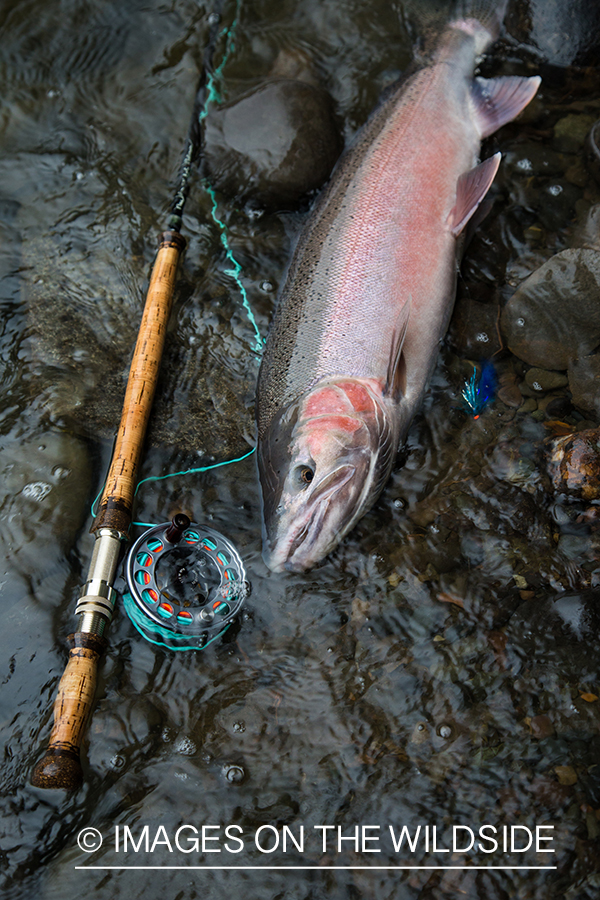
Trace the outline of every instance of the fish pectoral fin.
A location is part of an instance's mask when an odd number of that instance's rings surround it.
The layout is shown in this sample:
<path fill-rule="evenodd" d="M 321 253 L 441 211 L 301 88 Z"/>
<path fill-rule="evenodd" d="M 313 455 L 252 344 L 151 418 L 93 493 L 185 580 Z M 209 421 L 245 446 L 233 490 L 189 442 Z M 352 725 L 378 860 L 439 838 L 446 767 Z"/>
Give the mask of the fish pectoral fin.
<path fill-rule="evenodd" d="M 456 202 L 448 217 L 447 223 L 453 235 L 457 237 L 478 208 L 489 189 L 497 172 L 502 154 L 499 152 L 459 177 L 457 184 Z"/>
<path fill-rule="evenodd" d="M 392 346 L 383 394 L 391 394 L 395 396 L 404 395 L 406 388 L 406 368 L 402 354 L 402 350 L 410 317 L 412 299 L 410 295 L 403 305 L 393 331 Z"/>
<path fill-rule="evenodd" d="M 541 82 L 541 77 L 503 76 L 495 79 L 475 78 L 472 85 L 471 94 L 475 107 L 475 115 L 482 138 L 492 134 L 502 126 L 516 117 L 535 95 Z"/>

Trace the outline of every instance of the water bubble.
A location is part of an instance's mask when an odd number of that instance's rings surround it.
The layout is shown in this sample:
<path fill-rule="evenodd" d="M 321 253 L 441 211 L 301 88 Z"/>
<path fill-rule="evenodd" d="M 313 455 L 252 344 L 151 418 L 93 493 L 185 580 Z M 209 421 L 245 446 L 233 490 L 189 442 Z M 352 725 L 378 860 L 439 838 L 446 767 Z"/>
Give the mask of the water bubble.
<path fill-rule="evenodd" d="M 125 765 L 125 759 L 121 754 L 116 754 L 111 757 L 109 762 L 109 766 L 114 770 L 118 770 L 122 769 Z"/>
<path fill-rule="evenodd" d="M 161 737 L 164 743 L 169 743 L 173 740 L 174 736 L 173 730 L 169 727 L 165 727 L 162 732 Z"/>
<path fill-rule="evenodd" d="M 453 733 L 452 728 L 449 724 L 441 724 L 438 728 L 438 735 L 446 740 L 450 739 Z"/>
<path fill-rule="evenodd" d="M 42 502 L 47 497 L 51 490 L 51 485 L 40 481 L 41 482 L 32 482 L 25 485 L 22 491 L 24 496 L 36 502 Z"/>
<path fill-rule="evenodd" d="M 262 291 L 266 293 L 270 293 L 274 290 L 274 286 L 273 285 L 270 281 L 266 280 L 261 283 L 260 287 Z"/>
<path fill-rule="evenodd" d="M 401 498 L 396 498 L 393 502 L 393 504 L 395 508 L 400 510 L 405 508 L 407 504 L 405 499 Z"/>
<path fill-rule="evenodd" d="M 534 381 L 532 384 L 533 389 L 537 391 L 542 391 L 543 389 L 542 385 L 537 381 Z"/>
<path fill-rule="evenodd" d="M 235 722 L 233 725 L 233 731 L 237 733 L 241 733 L 245 732 L 246 727 L 244 722 L 242 721 L 238 721 L 240 722 Z"/>
<path fill-rule="evenodd" d="M 532 171 L 533 167 L 532 163 L 529 159 L 525 158 L 518 161 L 515 167 L 521 171 L 527 172 Z"/>
<path fill-rule="evenodd" d="M 70 470 L 57 464 L 52 471 L 52 475 L 57 478 L 61 480 L 65 478 L 70 474 Z"/>
<path fill-rule="evenodd" d="M 227 781 L 232 784 L 241 784 L 245 778 L 245 771 L 240 765 L 231 765 L 229 766 L 224 766 L 223 769 L 224 774 Z"/>
<path fill-rule="evenodd" d="M 525 319 L 521 317 L 516 320 L 516 325 L 520 327 L 523 327 L 525 324 Z"/>
<path fill-rule="evenodd" d="M 485 343 L 489 342 L 489 338 L 487 334 L 483 332 L 481 332 L 476 335 L 476 339 L 478 342 Z"/>
<path fill-rule="evenodd" d="M 208 23 L 211 27 L 212 26 L 219 24 L 221 18 L 219 14 L 215 12 L 212 12 L 208 17 Z"/>
<path fill-rule="evenodd" d="M 563 192 L 563 188 L 561 185 L 555 184 L 557 185 L 551 185 L 547 188 L 548 192 L 549 193 L 553 196 L 558 196 Z"/>
<path fill-rule="evenodd" d="M 188 737 L 184 737 L 179 740 L 175 746 L 175 751 L 180 754 L 185 756 L 189 756 L 193 755 L 196 751 L 196 746 L 194 742 Z"/>

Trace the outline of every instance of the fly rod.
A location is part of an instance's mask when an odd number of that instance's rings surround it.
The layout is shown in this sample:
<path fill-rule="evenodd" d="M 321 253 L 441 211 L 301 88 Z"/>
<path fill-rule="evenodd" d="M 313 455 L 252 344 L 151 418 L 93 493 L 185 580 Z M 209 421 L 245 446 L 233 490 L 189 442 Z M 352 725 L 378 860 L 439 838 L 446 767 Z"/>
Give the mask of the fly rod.
<path fill-rule="evenodd" d="M 114 584 L 123 544 L 128 540 L 138 469 L 158 378 L 159 370 L 174 294 L 178 265 L 186 243 L 180 232 L 183 210 L 188 193 L 191 168 L 201 151 L 201 123 L 207 103 L 207 85 L 212 89 L 212 57 L 219 32 L 220 10 L 216 9 L 209 18 L 209 32 L 204 61 L 167 230 L 160 236 L 158 252 L 154 262 L 141 323 L 130 369 L 122 413 L 111 462 L 98 510 L 91 528 L 95 541 L 87 579 L 77 603 L 78 629 L 69 637 L 70 649 L 67 665 L 60 681 L 54 707 L 54 722 L 46 752 L 32 772 L 32 785 L 42 788 L 75 789 L 83 778 L 80 753 L 95 697 L 98 664 L 107 643 L 106 634 L 112 618 L 116 597 Z M 189 523 L 188 518 L 180 514 L 166 532 L 166 543 L 176 543 Z"/>

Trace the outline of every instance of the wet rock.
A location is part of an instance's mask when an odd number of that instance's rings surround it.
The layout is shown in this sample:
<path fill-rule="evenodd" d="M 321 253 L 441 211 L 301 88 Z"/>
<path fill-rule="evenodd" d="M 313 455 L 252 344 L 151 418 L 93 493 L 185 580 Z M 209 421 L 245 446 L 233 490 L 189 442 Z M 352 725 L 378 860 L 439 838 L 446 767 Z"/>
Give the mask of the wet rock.
<path fill-rule="evenodd" d="M 552 417 L 563 418 L 571 414 L 572 410 L 572 403 L 568 398 L 562 395 L 556 396 L 550 396 L 540 401 L 539 408 L 543 409 L 548 417 Z"/>
<path fill-rule="evenodd" d="M 593 429 L 556 438 L 547 443 L 547 470 L 554 488 L 558 492 L 587 500 L 594 500 L 600 498 L 600 430 Z"/>
<path fill-rule="evenodd" d="M 600 608 L 596 590 L 587 590 L 576 593 L 571 592 L 558 595 L 553 599 L 534 599 L 521 604 L 506 627 L 508 639 L 507 650 L 517 653 L 527 667 L 534 658 L 539 665 L 552 666 L 567 675 L 575 673 L 578 680 L 584 680 L 587 674 L 595 673 L 600 659 L 597 637 L 600 626 Z"/>
<path fill-rule="evenodd" d="M 502 373 L 499 377 L 499 386 L 497 395 L 500 400 L 508 406 L 515 409 L 520 407 L 522 403 L 522 396 L 518 386 L 518 378 L 513 371 Z"/>
<path fill-rule="evenodd" d="M 578 152 L 583 145 L 591 128 L 593 127 L 595 117 L 584 114 L 569 114 L 558 121 L 554 128 L 554 145 L 559 151 L 566 152 Z"/>
<path fill-rule="evenodd" d="M 519 412 L 523 414 L 533 412 L 537 409 L 537 401 L 532 397 L 527 397 L 519 408 Z"/>
<path fill-rule="evenodd" d="M 334 119 L 332 104 L 328 94 L 314 85 L 287 79 L 272 81 L 209 113 L 205 120 L 205 156 L 211 184 L 223 192 L 268 206 L 292 204 L 308 193 L 320 187 L 329 175 L 342 149 L 341 139 Z"/>
<path fill-rule="evenodd" d="M 531 719 L 530 725 L 533 736 L 538 739 L 542 739 L 553 735 L 555 732 L 554 726 L 550 718 L 546 715 L 537 715 Z"/>
<path fill-rule="evenodd" d="M 525 377 L 526 382 L 531 389 L 538 393 L 545 392 L 566 386 L 569 378 L 561 373 L 535 367 L 528 370 Z"/>
<path fill-rule="evenodd" d="M 318 80 L 313 68 L 312 60 L 308 54 L 298 47 L 283 47 L 279 51 L 274 63 L 269 73 L 271 78 L 301 81 L 318 87 Z"/>
<path fill-rule="evenodd" d="M 550 183 L 537 190 L 537 203 L 539 220 L 547 231 L 559 231 L 564 228 L 566 224 L 574 218 L 576 213 L 576 205 L 582 196 L 582 189 L 564 179 L 553 179 Z"/>
<path fill-rule="evenodd" d="M 530 141 L 525 141 L 512 150 L 508 151 L 503 158 L 504 176 L 508 178 L 539 176 L 553 176 L 561 174 L 564 170 L 564 164 L 560 154 L 545 143 Z"/>
<path fill-rule="evenodd" d="M 558 544 L 558 548 L 565 558 L 579 563 L 583 560 L 589 558 L 591 547 L 591 541 L 589 535 L 571 534 L 564 534 L 559 536 Z"/>
<path fill-rule="evenodd" d="M 508 29 L 513 36 L 527 45 L 527 49 L 547 65 L 558 68 L 596 64 L 600 23 L 600 9 L 588 0 L 572 0 L 567 5 L 560 0 L 531 0 L 526 4 L 510 4 L 509 16 L 507 22 Z"/>
<path fill-rule="evenodd" d="M 600 250 L 600 204 L 596 203 L 590 207 L 585 211 L 585 215 L 582 214 L 574 231 L 573 237 L 572 246 Z M 598 178 L 600 179 L 600 169 Z"/>
<path fill-rule="evenodd" d="M 600 182 L 600 120 L 592 125 L 585 141 L 585 151 L 587 166 L 590 172 L 599 184 Z"/>
<path fill-rule="evenodd" d="M 570 361 L 568 369 L 568 379 L 570 388 L 575 406 L 584 411 L 591 414 L 595 417 L 600 417 L 600 355 L 591 355 Z"/>
<path fill-rule="evenodd" d="M 554 771 L 555 771 L 559 784 L 569 786 L 574 785 L 577 781 L 577 774 L 574 768 L 569 765 L 563 765 L 561 766 L 556 766 Z"/>
<path fill-rule="evenodd" d="M 509 348 L 516 356 L 533 366 L 554 370 L 566 370 L 571 360 L 589 353 L 600 344 L 600 254 L 590 249 L 570 249 L 557 254 L 537 269 L 521 286 L 506 305 L 501 318 L 501 327 Z"/>
<path fill-rule="evenodd" d="M 90 459 L 85 443 L 66 433 L 53 429 L 43 430 L 23 439 L 16 427 L 14 433 L 2 439 L 2 486 L 0 490 L 0 515 L 2 522 L 0 550 L 25 572 L 35 572 L 49 567 L 56 557 L 56 552 L 66 552 L 73 542 L 87 511 L 91 476 Z M 41 550 L 38 535 L 51 533 L 52 541 L 47 550 L 47 558 Z"/>
<path fill-rule="evenodd" d="M 449 342 L 459 353 L 475 359 L 490 358 L 501 348 L 497 325 L 498 321 L 498 306 L 495 302 L 488 304 L 465 298 L 459 298 L 455 308 L 449 332 Z"/>
<path fill-rule="evenodd" d="M 589 178 L 588 172 L 584 163 L 580 157 L 577 157 L 574 163 L 565 170 L 565 177 L 569 183 L 581 188 L 585 188 L 588 184 Z"/>

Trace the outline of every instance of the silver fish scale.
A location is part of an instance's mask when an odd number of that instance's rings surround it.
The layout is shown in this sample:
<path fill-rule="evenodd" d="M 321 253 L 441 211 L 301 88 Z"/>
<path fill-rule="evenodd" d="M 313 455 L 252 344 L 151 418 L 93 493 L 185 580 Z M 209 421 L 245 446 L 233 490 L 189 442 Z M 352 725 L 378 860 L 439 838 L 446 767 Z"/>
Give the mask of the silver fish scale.
<path fill-rule="evenodd" d="M 274 316 L 265 348 L 259 374 L 257 397 L 257 413 L 259 437 L 263 434 L 276 414 L 303 394 L 324 377 L 339 375 L 347 376 L 364 374 L 351 368 L 353 361 L 344 356 L 344 369 L 332 369 L 333 360 L 324 358 L 321 352 L 321 340 L 329 322 L 329 264 L 320 272 L 321 257 L 337 221 L 352 202 L 352 183 L 366 156 L 372 150 L 374 142 L 389 122 L 390 115 L 405 87 L 401 85 L 372 117 L 367 128 L 362 130 L 354 147 L 341 160 L 334 172 L 329 185 L 319 199 L 300 236 Z"/>

